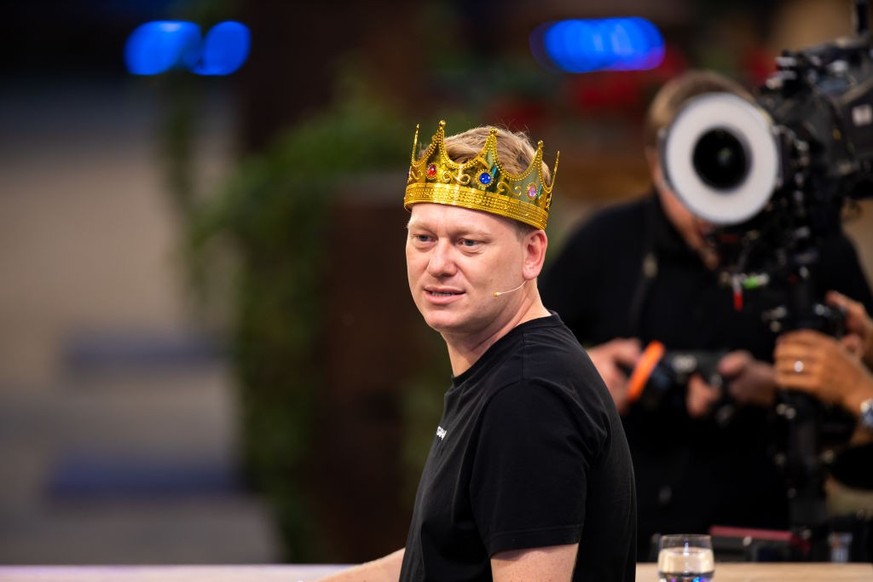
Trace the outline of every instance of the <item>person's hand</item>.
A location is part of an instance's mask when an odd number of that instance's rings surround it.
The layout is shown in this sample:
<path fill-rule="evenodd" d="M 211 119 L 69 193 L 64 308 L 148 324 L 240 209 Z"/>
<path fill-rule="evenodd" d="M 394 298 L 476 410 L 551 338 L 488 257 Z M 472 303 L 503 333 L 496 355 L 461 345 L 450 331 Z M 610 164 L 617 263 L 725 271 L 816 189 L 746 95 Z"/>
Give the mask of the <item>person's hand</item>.
<path fill-rule="evenodd" d="M 718 372 L 727 382 L 728 393 L 738 404 L 768 407 L 775 403 L 777 385 L 775 377 L 775 372 L 771 364 L 755 359 L 750 352 L 743 350 L 728 353 L 718 364 Z"/>
<path fill-rule="evenodd" d="M 690 417 L 695 418 L 702 418 L 710 413 L 715 403 L 719 401 L 722 395 L 722 388 L 708 384 L 699 374 L 693 374 L 688 381 L 686 395 L 686 408 Z"/>
<path fill-rule="evenodd" d="M 842 340 L 843 345 L 853 353 L 858 354 L 868 366 L 873 367 L 873 321 L 867 313 L 864 305 L 845 296 L 835 291 L 829 291 L 826 296 L 827 303 L 842 310 L 845 316 L 845 328 L 846 333 Z"/>
<path fill-rule="evenodd" d="M 641 354 L 641 345 L 639 340 L 635 338 L 617 338 L 603 344 L 587 349 L 588 354 L 605 383 L 620 413 L 624 413 L 629 406 L 628 397 L 628 370 L 632 370 Z"/>
<path fill-rule="evenodd" d="M 855 401 L 859 392 L 873 385 L 873 380 L 867 372 L 857 356 L 835 338 L 813 330 L 799 330 L 786 333 L 778 338 L 774 354 L 777 383 L 783 388 L 799 390 L 810 394 L 823 402 L 842 406 L 851 412 L 855 412 Z"/>
<path fill-rule="evenodd" d="M 728 353 L 717 364 L 717 372 L 726 382 L 725 386 L 719 387 L 708 384 L 703 378 L 696 374 L 689 380 L 686 398 L 686 405 L 689 415 L 694 418 L 700 418 L 712 412 L 715 405 L 722 397 L 725 390 L 737 404 L 767 407 L 775 402 L 776 386 L 774 368 L 769 364 L 755 359 L 748 351 L 741 350 Z"/>

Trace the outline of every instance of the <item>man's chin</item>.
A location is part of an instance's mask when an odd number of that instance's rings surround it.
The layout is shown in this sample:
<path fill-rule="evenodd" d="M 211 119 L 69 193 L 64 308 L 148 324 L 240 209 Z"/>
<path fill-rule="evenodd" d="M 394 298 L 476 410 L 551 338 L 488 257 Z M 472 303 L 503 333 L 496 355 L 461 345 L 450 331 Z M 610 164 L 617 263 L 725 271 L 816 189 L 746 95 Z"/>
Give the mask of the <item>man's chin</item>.
<path fill-rule="evenodd" d="M 431 313 L 424 315 L 425 323 L 434 330 L 442 334 L 450 334 L 457 331 L 463 327 L 463 322 L 458 319 L 458 318 L 445 313 Z"/>
<path fill-rule="evenodd" d="M 425 323 L 431 328 L 436 331 L 441 333 L 448 332 L 454 327 L 450 321 L 445 318 L 439 317 L 435 317 L 431 318 L 425 317 Z"/>

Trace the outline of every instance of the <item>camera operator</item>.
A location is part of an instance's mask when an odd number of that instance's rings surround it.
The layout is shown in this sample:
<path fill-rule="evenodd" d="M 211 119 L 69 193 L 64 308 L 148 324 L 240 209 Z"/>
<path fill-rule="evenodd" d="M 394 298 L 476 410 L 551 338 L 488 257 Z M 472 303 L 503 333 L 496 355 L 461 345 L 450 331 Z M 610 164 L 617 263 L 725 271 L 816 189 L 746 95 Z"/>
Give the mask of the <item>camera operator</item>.
<path fill-rule="evenodd" d="M 603 209 L 575 230 L 547 267 L 540 286 L 545 306 L 558 312 L 585 347 L 605 381 L 622 416 L 634 459 L 639 515 L 638 556 L 653 558 L 650 545 L 653 534 L 671 532 L 706 532 L 714 525 L 786 529 L 788 510 L 784 481 L 771 459 L 771 445 L 780 426 L 771 419 L 778 379 L 771 363 L 776 335 L 761 319 L 752 296 L 740 312 L 734 308 L 731 291 L 718 276 L 719 257 L 705 237 L 711 226 L 693 216 L 665 184 L 658 157 L 658 136 L 690 98 L 710 92 L 728 92 L 752 100 L 745 88 L 721 75 L 706 71 L 690 71 L 668 82 L 650 103 L 645 130 L 645 152 L 653 184 L 652 191 L 644 197 Z M 702 350 L 722 354 L 715 367 L 724 382 L 722 389 L 707 382 L 697 373 L 686 384 L 665 394 L 656 407 L 645 406 L 629 394 L 628 371 L 636 366 L 644 348 L 655 340 L 670 350 Z M 821 261 L 812 272 L 813 280 L 820 289 L 836 289 L 859 300 L 870 310 L 873 300 L 852 243 L 841 234 L 824 242 Z M 734 412 L 726 422 L 718 422 L 711 411 L 726 398 L 734 404 Z"/>

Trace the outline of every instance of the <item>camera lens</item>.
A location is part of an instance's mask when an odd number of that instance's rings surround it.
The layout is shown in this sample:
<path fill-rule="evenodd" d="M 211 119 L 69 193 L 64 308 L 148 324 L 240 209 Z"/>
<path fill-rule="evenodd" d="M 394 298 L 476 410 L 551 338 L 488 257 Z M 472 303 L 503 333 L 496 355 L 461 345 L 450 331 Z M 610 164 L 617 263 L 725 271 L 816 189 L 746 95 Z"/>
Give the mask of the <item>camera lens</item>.
<path fill-rule="evenodd" d="M 733 134 L 723 129 L 716 128 L 708 131 L 702 135 L 694 148 L 693 155 L 693 167 L 702 181 L 709 186 L 717 190 L 730 190 L 737 187 L 746 179 L 749 169 L 745 148 L 740 140 Z"/>

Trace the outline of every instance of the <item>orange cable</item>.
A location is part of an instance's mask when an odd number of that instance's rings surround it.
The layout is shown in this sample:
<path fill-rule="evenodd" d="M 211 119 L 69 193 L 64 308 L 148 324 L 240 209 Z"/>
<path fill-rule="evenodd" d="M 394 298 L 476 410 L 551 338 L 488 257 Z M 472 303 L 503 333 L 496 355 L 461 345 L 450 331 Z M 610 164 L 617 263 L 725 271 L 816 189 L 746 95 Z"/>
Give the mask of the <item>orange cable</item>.
<path fill-rule="evenodd" d="M 651 341 L 641 355 L 628 381 L 628 399 L 629 403 L 635 402 L 641 395 L 650 377 L 652 372 L 664 353 L 665 349 L 664 345 L 658 341 Z"/>

